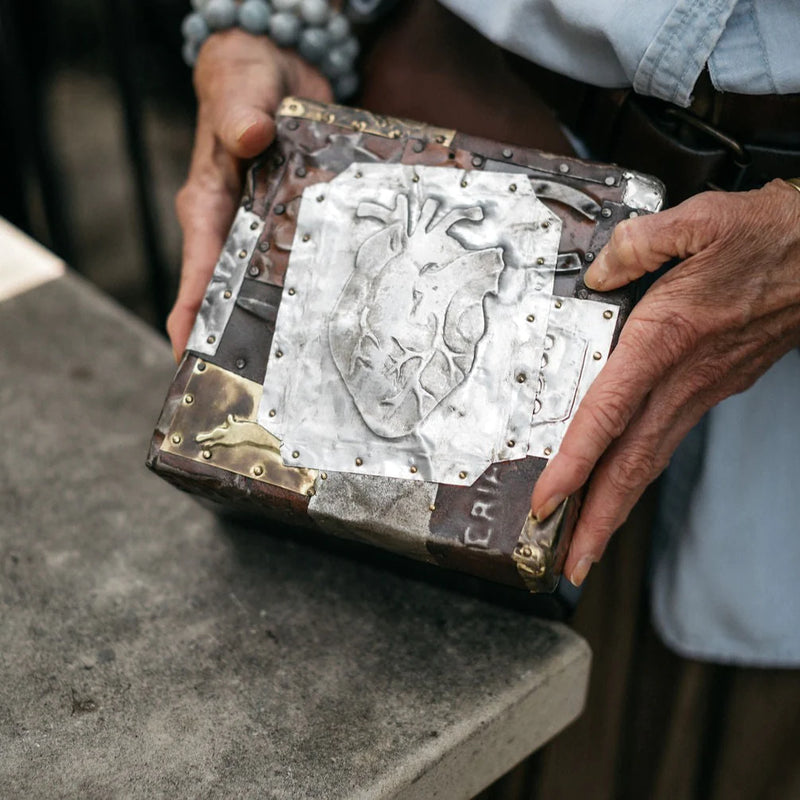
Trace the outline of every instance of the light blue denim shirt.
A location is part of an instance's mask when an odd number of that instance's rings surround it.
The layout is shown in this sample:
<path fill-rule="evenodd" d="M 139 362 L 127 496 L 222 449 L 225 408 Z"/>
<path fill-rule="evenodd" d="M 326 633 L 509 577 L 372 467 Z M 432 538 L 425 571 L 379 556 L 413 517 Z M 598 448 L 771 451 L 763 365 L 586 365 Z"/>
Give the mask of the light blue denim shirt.
<path fill-rule="evenodd" d="M 749 94 L 800 93 L 800 0 L 569 0 L 439 0 L 497 44 L 544 67 L 588 83 L 606 87 L 632 86 L 637 93 L 658 97 L 681 106 L 689 105 L 694 84 L 706 64 L 717 90 Z"/>

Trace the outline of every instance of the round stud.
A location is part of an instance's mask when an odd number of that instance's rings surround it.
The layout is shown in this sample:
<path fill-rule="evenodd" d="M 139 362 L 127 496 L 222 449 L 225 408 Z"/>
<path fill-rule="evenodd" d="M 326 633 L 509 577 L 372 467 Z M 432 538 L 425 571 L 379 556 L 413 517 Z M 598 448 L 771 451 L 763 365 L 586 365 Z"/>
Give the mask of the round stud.
<path fill-rule="evenodd" d="M 238 358 L 235 363 L 236 368 L 240 370 L 244 368 L 246 365 L 246 360 L 242 358 Z"/>
<path fill-rule="evenodd" d="M 363 460 L 359 457 L 355 459 L 355 465 L 360 467 L 361 466 L 363 465 Z"/>
<path fill-rule="evenodd" d="M 314 489 L 313 488 L 309 488 L 306 493 L 308 497 L 311 497 L 315 496 L 316 493 Z"/>
<path fill-rule="evenodd" d="M 417 183 L 420 181 L 420 177 L 419 176 L 415 174 L 412 179 L 412 182 Z"/>
<path fill-rule="evenodd" d="M 318 203 L 322 203 L 323 202 L 325 198 L 324 195 L 319 195 L 316 199 Z"/>
<path fill-rule="evenodd" d="M 513 193 L 517 191 L 517 185 L 515 184 L 511 184 L 509 187 L 509 191 Z"/>
<path fill-rule="evenodd" d="M 528 546 L 524 546 L 521 551 L 523 557 L 528 558 L 532 557 L 532 551 L 530 547 Z"/>
<path fill-rule="evenodd" d="M 270 246 L 269 242 L 264 241 L 260 243 L 258 247 L 259 251 L 264 252 L 268 252 L 270 248 Z"/>
<path fill-rule="evenodd" d="M 181 444 L 182 440 L 182 436 L 181 435 L 176 433 L 171 436 L 171 442 L 176 445 L 177 445 Z"/>
<path fill-rule="evenodd" d="M 250 228 L 250 229 L 254 231 L 258 228 L 259 224 L 259 223 L 254 221 L 254 222 L 251 223 Z"/>
<path fill-rule="evenodd" d="M 462 188 L 466 188 L 468 186 L 468 182 L 466 180 L 462 180 L 460 185 L 461 185 Z"/>
<path fill-rule="evenodd" d="M 257 277 L 260 273 L 260 269 L 256 266 L 251 266 L 248 271 L 248 274 L 252 277 Z"/>
<path fill-rule="evenodd" d="M 186 394 L 184 397 L 184 403 L 188 405 L 191 405 L 194 401 L 194 396 L 191 394 Z"/>
<path fill-rule="evenodd" d="M 412 474 L 416 474 L 418 470 L 417 471 L 417 467 L 412 465 L 410 468 L 410 473 Z"/>
<path fill-rule="evenodd" d="M 229 299 L 232 297 L 232 293 L 230 290 L 226 290 L 223 294 L 224 299 Z"/>
<path fill-rule="evenodd" d="M 563 302 L 560 300 L 556 300 L 554 306 L 555 304 L 555 308 L 558 309 L 562 308 Z"/>
<path fill-rule="evenodd" d="M 415 153 L 422 153 L 425 148 L 424 142 L 416 141 L 413 146 L 412 148 Z"/>
<path fill-rule="evenodd" d="M 508 159 L 512 158 L 514 152 L 510 149 L 506 148 L 502 150 L 502 154 L 504 158 Z"/>
<path fill-rule="evenodd" d="M 274 213 L 277 215 L 282 215 L 285 213 L 286 207 L 284 204 L 277 204 L 274 208 Z"/>
<path fill-rule="evenodd" d="M 473 156 L 471 164 L 472 163 L 473 167 L 481 167 L 483 164 L 483 158 L 479 156 Z"/>
<path fill-rule="evenodd" d="M 290 120 L 287 124 L 286 126 L 288 130 L 294 131 L 298 129 L 299 127 L 299 122 L 296 120 Z"/>
<path fill-rule="evenodd" d="M 602 358 L 602 353 L 596 350 L 593 354 L 593 359 L 597 361 L 601 360 Z"/>
<path fill-rule="evenodd" d="M 559 171 L 560 173 L 565 174 L 569 172 L 570 168 L 568 164 L 566 163 L 561 163 L 559 166 Z"/>
<path fill-rule="evenodd" d="M 507 445 L 510 449 L 511 448 L 515 447 L 516 444 L 515 440 L 511 439 L 507 441 Z"/>
<path fill-rule="evenodd" d="M 613 312 L 610 310 L 606 310 L 603 312 L 603 316 L 606 320 L 610 320 L 613 316 Z"/>
<path fill-rule="evenodd" d="M 595 256 L 596 255 L 592 252 L 587 252 L 585 255 L 585 261 L 590 263 L 594 260 Z"/>
<path fill-rule="evenodd" d="M 276 411 L 275 409 L 271 409 L 268 413 L 269 417 L 273 418 L 274 417 L 276 416 Z"/>
<path fill-rule="evenodd" d="M 297 169 L 295 173 L 297 177 L 302 178 L 306 177 L 307 173 L 307 172 L 306 168 L 301 166 Z"/>
<path fill-rule="evenodd" d="M 588 298 L 588 292 L 587 290 L 582 288 L 578 290 L 576 295 L 578 299 L 584 300 Z"/>
<path fill-rule="evenodd" d="M 300 455 L 299 451 L 296 451 L 296 450 L 292 452 L 292 458 L 294 459 L 298 459 Z"/>
<path fill-rule="evenodd" d="M 545 456 L 549 456 L 552 455 L 552 448 L 548 446 L 549 447 L 545 447 L 543 452 Z"/>
<path fill-rule="evenodd" d="M 255 476 L 258 477 L 262 476 L 264 473 L 264 468 L 260 465 L 255 465 L 252 471 Z"/>
<path fill-rule="evenodd" d="M 281 350 L 277 350 L 275 353 L 275 357 L 277 358 L 281 358 L 283 357 L 283 353 Z"/>
<path fill-rule="evenodd" d="M 531 314 L 529 314 L 526 318 L 527 322 L 532 323 L 535 321 L 535 315 Z"/>
<path fill-rule="evenodd" d="M 467 478 L 467 472 L 463 471 L 462 471 L 460 472 L 459 473 L 459 478 L 463 480 Z"/>
<path fill-rule="evenodd" d="M 604 180 L 605 185 L 610 186 L 614 186 L 616 182 L 616 180 L 614 176 L 613 176 L 608 175 Z"/>
<path fill-rule="evenodd" d="M 436 506 L 434 504 L 430 504 L 432 505 L 429 505 L 429 510 L 430 512 L 434 512 L 436 510 Z"/>
<path fill-rule="evenodd" d="M 247 250 L 245 249 L 241 249 L 238 254 L 240 259 L 245 259 L 247 256 Z"/>
<path fill-rule="evenodd" d="M 357 171 L 354 177 L 357 179 L 359 179 L 363 177 L 363 173 L 359 171 Z"/>
<path fill-rule="evenodd" d="M 606 207 L 604 207 L 601 211 L 601 216 L 606 219 L 611 217 L 612 216 L 612 212 L 610 208 Z"/>
<path fill-rule="evenodd" d="M 197 371 L 201 372 L 205 371 L 206 367 L 206 363 L 202 360 L 197 362 Z"/>
<path fill-rule="evenodd" d="M 636 211 L 631 211 L 628 216 L 628 218 L 633 219 L 638 217 L 639 215 L 640 214 Z"/>
<path fill-rule="evenodd" d="M 212 458 L 212 454 L 210 450 L 207 449 L 202 451 L 202 457 L 207 460 L 209 460 Z"/>
<path fill-rule="evenodd" d="M 214 344 L 216 341 L 216 336 L 212 334 L 208 336 L 206 340 L 208 344 Z"/>
<path fill-rule="evenodd" d="M 303 235 L 302 240 L 303 242 L 307 242 L 310 241 L 311 237 L 310 234 L 307 233 Z"/>
<path fill-rule="evenodd" d="M 536 261 L 537 265 L 541 265 L 540 266 L 545 264 L 545 259 L 542 257 L 538 257 Z"/>
<path fill-rule="evenodd" d="M 288 295 L 290 296 L 294 296 L 296 293 L 295 289 L 294 288 L 290 288 L 288 291 Z"/>
<path fill-rule="evenodd" d="M 328 476 L 326 472 L 322 472 L 321 474 L 320 472 L 320 478 L 323 480 L 327 480 Z"/>
<path fill-rule="evenodd" d="M 547 221 L 543 221 L 541 227 L 545 230 L 549 228 L 549 222 Z"/>
<path fill-rule="evenodd" d="M 521 373 L 517 375 L 516 379 L 518 383 L 522 384 L 526 382 L 527 378 L 527 376 L 523 373 Z"/>

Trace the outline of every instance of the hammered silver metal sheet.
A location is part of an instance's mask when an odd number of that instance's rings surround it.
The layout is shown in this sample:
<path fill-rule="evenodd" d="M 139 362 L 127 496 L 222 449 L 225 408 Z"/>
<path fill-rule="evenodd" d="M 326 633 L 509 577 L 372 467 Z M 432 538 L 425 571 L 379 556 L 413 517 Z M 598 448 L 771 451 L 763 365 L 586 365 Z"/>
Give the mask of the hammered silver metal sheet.
<path fill-rule="evenodd" d="M 552 298 L 545 344 L 538 381 L 538 389 L 528 444 L 529 455 L 549 458 L 557 452 L 568 425 L 589 387 L 608 359 L 618 316 L 618 306 L 595 301 L 570 298 Z"/>
<path fill-rule="evenodd" d="M 205 294 L 187 345 L 187 349 L 206 356 L 216 355 L 219 342 L 230 318 L 251 256 L 265 223 L 259 216 L 240 207 Z"/>
<path fill-rule="evenodd" d="M 625 181 L 623 196 L 623 203 L 632 208 L 653 213 L 659 211 L 663 204 L 665 193 L 664 185 L 653 177 L 639 173 L 627 172 L 622 174 Z"/>
<path fill-rule="evenodd" d="M 357 164 L 328 183 L 308 187 L 304 193 L 265 380 L 259 422 L 282 441 L 282 456 L 286 465 L 469 485 L 493 462 L 524 457 L 547 327 L 548 298 L 552 295 L 561 221 L 535 197 L 527 176 L 410 165 Z"/>

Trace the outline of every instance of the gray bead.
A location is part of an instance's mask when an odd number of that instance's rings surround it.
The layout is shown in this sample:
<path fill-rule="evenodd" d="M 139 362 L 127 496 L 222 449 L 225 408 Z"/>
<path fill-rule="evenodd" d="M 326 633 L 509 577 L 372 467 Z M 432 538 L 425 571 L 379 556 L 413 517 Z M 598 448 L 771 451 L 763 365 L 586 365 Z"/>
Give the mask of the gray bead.
<path fill-rule="evenodd" d="M 299 37 L 298 50 L 301 56 L 312 63 L 317 64 L 322 61 L 329 49 L 329 35 L 325 29 L 317 27 L 311 27 L 303 30 Z"/>
<path fill-rule="evenodd" d="M 201 43 L 190 39 L 188 39 L 183 43 L 182 54 L 184 62 L 190 67 L 194 67 L 196 63 Z"/>
<path fill-rule="evenodd" d="M 196 42 L 202 42 L 207 38 L 210 32 L 208 25 L 200 13 L 193 13 L 186 16 L 183 21 L 181 28 L 184 38 Z"/>
<path fill-rule="evenodd" d="M 300 0 L 272 0 L 272 6 L 275 12 L 284 12 L 295 11 L 299 8 Z"/>
<path fill-rule="evenodd" d="M 357 73 L 352 71 L 345 74 L 336 80 L 334 84 L 334 95 L 337 100 L 344 100 L 352 97 L 356 92 L 359 86 L 359 79 Z"/>
<path fill-rule="evenodd" d="M 331 11 L 329 4 L 324 0 L 301 0 L 299 12 L 302 20 L 307 24 L 313 26 L 320 26 L 324 25 L 328 22 Z"/>
<path fill-rule="evenodd" d="M 338 48 L 342 50 L 352 63 L 354 62 L 360 52 L 360 44 L 357 38 L 351 35 L 345 41 L 338 45 Z"/>
<path fill-rule="evenodd" d="M 271 13 L 268 5 L 265 0 L 246 0 L 239 6 L 238 13 L 239 25 L 246 31 L 252 34 L 259 35 L 268 32 Z"/>
<path fill-rule="evenodd" d="M 330 50 L 321 64 L 321 68 L 323 72 L 329 79 L 334 80 L 344 75 L 351 70 L 353 61 L 345 51 L 341 47 L 337 47 Z"/>
<path fill-rule="evenodd" d="M 234 0 L 209 0 L 203 12 L 203 16 L 208 25 L 211 30 L 222 30 L 230 28 L 236 23 L 237 13 L 237 7 Z"/>
<path fill-rule="evenodd" d="M 269 26 L 271 38 L 280 46 L 285 47 L 290 47 L 294 46 L 298 39 L 302 25 L 298 17 L 293 14 L 287 12 L 274 14 L 270 20 Z"/>
<path fill-rule="evenodd" d="M 350 33 L 351 27 L 348 19 L 342 13 L 334 13 L 327 25 L 327 29 L 331 43 L 337 43 L 346 39 Z"/>

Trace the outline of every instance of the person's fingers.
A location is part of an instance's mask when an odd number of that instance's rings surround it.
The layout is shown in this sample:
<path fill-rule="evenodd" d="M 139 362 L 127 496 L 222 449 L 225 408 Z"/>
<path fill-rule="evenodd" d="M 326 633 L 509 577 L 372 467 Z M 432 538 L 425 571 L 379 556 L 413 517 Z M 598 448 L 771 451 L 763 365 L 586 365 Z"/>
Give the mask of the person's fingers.
<path fill-rule="evenodd" d="M 608 244 L 600 251 L 583 278 L 587 286 L 597 291 L 607 291 L 618 288 L 637 279 L 646 273 L 655 271 L 671 258 L 686 258 L 703 250 L 717 237 L 720 223 L 719 210 L 707 193 L 692 198 L 672 209 L 655 214 L 622 221 L 615 227 Z"/>

